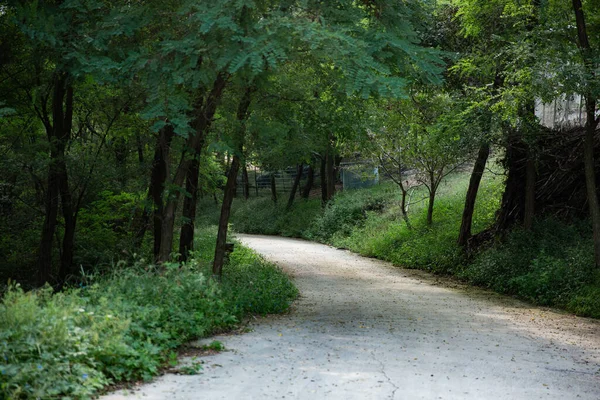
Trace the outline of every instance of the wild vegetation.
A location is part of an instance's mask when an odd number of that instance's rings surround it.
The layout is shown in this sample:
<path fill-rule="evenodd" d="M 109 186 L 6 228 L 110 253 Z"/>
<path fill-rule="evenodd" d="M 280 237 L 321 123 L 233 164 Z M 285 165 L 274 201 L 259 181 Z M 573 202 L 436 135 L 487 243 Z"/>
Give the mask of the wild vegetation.
<path fill-rule="evenodd" d="M 184 264 L 170 262 L 158 267 L 140 258 L 133 265 L 119 264 L 107 270 L 83 276 L 81 285 L 53 295 L 52 287 L 46 286 L 36 292 L 26 292 L 17 284 L 10 285 L 0 304 L 0 350 L 2 354 L 0 396 L 7 399 L 30 398 L 88 398 L 109 384 L 123 381 L 148 380 L 159 372 L 166 365 L 174 366 L 177 362 L 177 347 L 193 339 L 230 329 L 249 315 L 284 312 L 298 293 L 286 275 L 276 267 L 267 263 L 250 250 L 239 245 L 231 255 L 227 273 L 220 284 L 210 278 L 211 255 L 214 250 L 215 226 L 201 230 L 196 246 L 200 249 Z"/>
<path fill-rule="evenodd" d="M 600 0 L 448 0 L 444 1 L 340 0 L 137 1 L 87 0 L 0 0 L 0 287 L 4 297 L 3 315 L 29 315 L 28 331 L 0 329 L 23 346 L 23 354 L 12 353 L 10 341 L 1 342 L 11 381 L 1 387 L 14 398 L 67 395 L 84 396 L 110 380 L 131 379 L 154 373 L 169 350 L 189 338 L 208 333 L 247 313 L 282 311 L 293 291 L 286 279 L 268 269 L 253 270 L 264 282 L 236 269 L 253 256 L 238 247 L 230 254 L 229 225 L 241 231 L 299 236 L 333 244 L 404 265 L 455 274 L 471 282 L 547 304 L 560 305 L 584 315 L 598 316 L 597 276 L 600 263 L 600 209 L 597 186 L 600 79 Z M 56 340 L 67 340 L 69 329 L 97 341 L 94 329 L 116 329 L 129 347 L 150 336 L 149 363 L 133 354 L 131 364 L 117 365 L 100 353 L 75 362 L 91 380 L 84 382 L 70 370 L 55 373 L 65 377 L 64 385 L 34 386 L 31 335 L 40 326 L 59 329 Z M 392 181 L 394 185 L 337 194 L 346 161 L 367 165 Z M 59 370 L 73 354 L 56 353 L 64 342 L 39 347 Z M 113 315 L 115 310 L 130 316 L 111 325 L 88 316 L 92 304 L 94 315 Z M 266 185 L 264 198 L 252 201 L 252 170 Z M 165 311 L 158 297 L 168 291 L 177 309 Z M 192 328 L 162 315 L 202 320 Z M 144 301 L 159 308 L 157 321 L 149 321 Z M 490 154 L 496 154 L 495 179 L 486 177 Z M 551 119 L 538 111 L 552 101 L 557 112 Z M 206 245 L 205 228 L 216 225 L 213 246 Z M 157 339 L 146 331 L 153 322 L 162 324 Z M 102 291 L 114 291 L 114 300 L 101 305 Z M 288 189 L 282 190 L 281 174 L 292 178 Z M 255 286 L 251 292 L 240 289 L 251 280 Z"/>

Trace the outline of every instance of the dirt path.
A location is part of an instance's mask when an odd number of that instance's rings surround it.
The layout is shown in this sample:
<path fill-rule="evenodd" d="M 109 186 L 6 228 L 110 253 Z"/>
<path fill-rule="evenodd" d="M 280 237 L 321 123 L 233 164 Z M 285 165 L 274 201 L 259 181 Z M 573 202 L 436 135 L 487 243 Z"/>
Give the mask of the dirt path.
<path fill-rule="evenodd" d="M 103 399 L 311 399 L 512 399 L 600 399 L 600 323 L 533 307 L 484 291 L 440 283 L 426 274 L 394 268 L 385 263 L 360 257 L 348 252 L 304 241 L 283 238 L 239 235 L 242 241 L 292 274 L 302 294 L 289 315 L 255 320 L 249 334 L 217 337 L 230 351 L 207 357 L 203 373 L 193 376 L 166 375 L 128 395 L 118 392 Z"/>

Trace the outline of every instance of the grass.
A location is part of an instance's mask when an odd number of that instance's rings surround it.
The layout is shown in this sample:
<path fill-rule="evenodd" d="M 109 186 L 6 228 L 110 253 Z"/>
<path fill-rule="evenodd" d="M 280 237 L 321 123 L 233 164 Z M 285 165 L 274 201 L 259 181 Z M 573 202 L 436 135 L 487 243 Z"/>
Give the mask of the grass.
<path fill-rule="evenodd" d="M 0 398 L 15 399 L 30 399 L 89 398 L 111 383 L 150 378 L 160 372 L 161 368 L 174 360 L 177 347 L 190 340 L 233 328 L 247 315 L 284 312 L 297 295 L 297 290 L 282 271 L 243 246 L 237 246 L 225 270 L 222 283 L 218 284 L 208 277 L 215 239 L 214 227 L 199 231 L 195 257 L 187 264 L 170 263 L 159 269 L 140 260 L 133 266 L 118 265 L 108 274 L 87 277 L 80 287 L 54 294 L 50 288 L 26 292 L 13 283 L 0 304 Z"/>
<path fill-rule="evenodd" d="M 297 201 L 290 213 L 265 198 L 246 201 L 237 201 L 232 217 L 232 227 L 240 232 L 282 235 L 300 237 L 348 249 L 365 256 L 387 260 L 399 266 L 455 276 L 466 282 L 527 300 L 536 304 L 559 307 L 579 315 L 600 318 L 600 272 L 594 266 L 591 228 L 588 221 L 561 221 L 550 218 L 538 220 L 530 233 L 517 228 L 491 245 L 468 257 L 456 244 L 469 177 L 466 171 L 451 175 L 443 183 L 436 198 L 433 226 L 426 223 L 426 193 L 423 187 L 412 191 L 409 212 L 412 230 L 401 219 L 399 191 L 391 184 L 384 184 L 367 189 L 341 192 L 323 209 L 318 199 Z M 503 175 L 499 174 L 499 167 L 492 165 L 484 175 L 478 196 L 473 222 L 473 233 L 481 232 L 492 224 L 499 205 L 503 188 Z"/>

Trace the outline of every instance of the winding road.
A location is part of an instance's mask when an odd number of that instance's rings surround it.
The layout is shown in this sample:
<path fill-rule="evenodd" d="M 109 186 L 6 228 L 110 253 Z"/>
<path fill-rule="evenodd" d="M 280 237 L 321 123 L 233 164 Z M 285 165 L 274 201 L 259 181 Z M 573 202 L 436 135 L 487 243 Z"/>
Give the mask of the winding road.
<path fill-rule="evenodd" d="M 309 399 L 475 399 L 479 400 L 526 399 L 600 399 L 600 322 L 534 307 L 509 298 L 436 278 L 424 273 L 394 268 L 390 264 L 358 256 L 352 253 L 305 241 L 278 237 L 237 235 L 241 241 L 284 269 L 293 276 L 301 295 L 289 314 L 258 319 L 251 323 L 251 332 L 239 335 L 225 335 L 210 339 L 223 342 L 228 351 L 203 358 L 205 364 L 202 373 L 190 376 L 167 374 L 133 392 L 119 391 L 101 398 L 105 400 L 136 399 Z"/>

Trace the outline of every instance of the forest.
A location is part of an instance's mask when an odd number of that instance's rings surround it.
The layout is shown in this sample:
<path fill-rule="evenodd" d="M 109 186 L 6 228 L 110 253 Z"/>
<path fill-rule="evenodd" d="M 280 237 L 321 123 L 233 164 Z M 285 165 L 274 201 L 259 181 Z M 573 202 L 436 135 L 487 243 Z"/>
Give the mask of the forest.
<path fill-rule="evenodd" d="M 143 0 L 0 0 L 0 295 L 1 398 L 85 398 L 116 382 L 149 379 L 169 362 L 177 348 L 190 339 L 229 329 L 249 315 L 283 312 L 298 293 L 284 273 L 232 239 L 232 231 L 302 237 L 391 261 L 400 266 L 453 275 L 474 284 L 587 316 L 600 317 L 600 207 L 598 196 L 600 97 L 600 0 L 278 0 Z M 382 183 L 368 189 L 342 190 L 342 174 L 350 163 L 377 170 Z M 282 174 L 289 178 L 287 190 L 282 190 Z"/>

